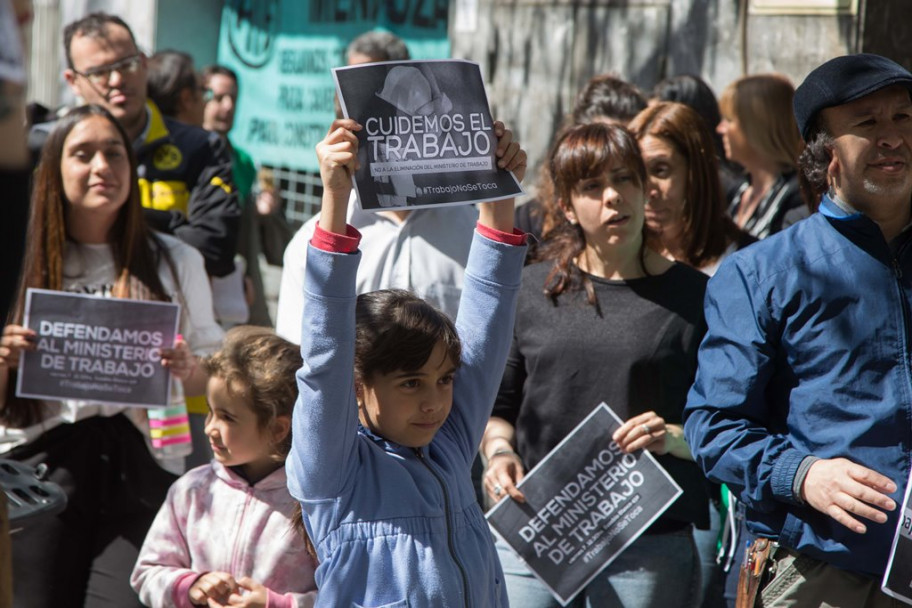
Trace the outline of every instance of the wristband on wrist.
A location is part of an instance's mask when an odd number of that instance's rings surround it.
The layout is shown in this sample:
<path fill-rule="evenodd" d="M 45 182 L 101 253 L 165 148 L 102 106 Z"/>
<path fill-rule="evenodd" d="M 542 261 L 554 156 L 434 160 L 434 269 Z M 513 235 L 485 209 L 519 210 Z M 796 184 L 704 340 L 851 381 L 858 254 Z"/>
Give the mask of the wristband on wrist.
<path fill-rule="evenodd" d="M 521 460 L 518 455 L 514 450 L 507 448 L 501 448 L 494 451 L 487 459 L 489 462 L 495 458 L 502 455 L 509 455 L 514 456 L 517 460 Z"/>

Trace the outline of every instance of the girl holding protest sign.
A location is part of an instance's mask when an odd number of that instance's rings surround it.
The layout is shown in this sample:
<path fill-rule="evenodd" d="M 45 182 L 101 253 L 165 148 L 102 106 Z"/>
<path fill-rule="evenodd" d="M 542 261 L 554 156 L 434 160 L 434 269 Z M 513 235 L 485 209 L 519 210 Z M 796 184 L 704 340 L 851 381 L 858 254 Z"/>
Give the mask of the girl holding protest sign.
<path fill-rule="evenodd" d="M 319 606 L 505 606 L 507 601 L 493 540 L 476 498 L 469 473 L 490 409 L 507 352 L 525 251 L 523 234 L 513 234 L 513 199 L 480 205 L 479 221 L 466 268 L 465 285 L 455 325 L 442 313 L 406 291 L 387 290 L 355 297 L 359 233 L 345 223 L 353 170 L 357 168 L 357 122 L 337 119 L 317 149 L 324 189 L 321 218 L 307 254 L 302 337 L 303 366 L 298 374 L 299 400 L 295 407 L 292 451 L 286 464 L 290 491 L 301 503 L 305 527 L 316 546 L 320 564 L 316 574 Z M 526 156 L 501 123 L 495 123 L 498 166 L 523 176 Z"/>
<path fill-rule="evenodd" d="M 70 503 L 62 514 L 37 521 L 14 536 L 15 606 L 80 606 L 91 597 L 99 605 L 140 606 L 129 584 L 130 572 L 146 532 L 174 477 L 159 466 L 146 446 L 144 410 L 74 400 L 46 401 L 20 399 L 14 395 L 15 377 L 21 351 L 36 348 L 36 333 L 22 326 L 25 290 L 31 287 L 117 298 L 181 302 L 182 308 L 181 333 L 187 338 L 162 351 L 162 362 L 183 385 L 187 394 L 202 394 L 206 378 L 189 346 L 199 355 L 214 351 L 224 334 L 213 319 L 211 296 L 200 254 L 175 238 L 153 233 L 145 224 L 130 139 L 116 120 L 100 106 L 81 106 L 65 116 L 46 141 L 35 177 L 27 248 L 16 308 L 0 342 L 0 451 L 6 457 L 34 465 L 46 463 L 49 478 L 66 489 Z"/>
<path fill-rule="evenodd" d="M 680 416 L 695 372 L 697 350 L 704 328 L 702 301 L 707 276 L 691 268 L 668 260 L 645 246 L 644 234 L 646 172 L 636 141 L 624 127 L 597 123 L 570 128 L 557 141 L 548 160 L 555 195 L 552 223 L 556 226 L 539 250 L 544 260 L 524 269 L 512 349 L 491 419 L 480 448 L 488 463 L 483 482 L 490 498 L 525 500 L 516 484 L 604 400 L 625 422 L 612 438 L 624 452 L 648 448 L 685 492 L 667 511 L 578 595 L 573 606 L 660 608 L 693 606 L 698 597 L 699 565 L 691 527 L 708 525 L 707 499 L 701 475 L 683 438 Z M 511 603 L 525 608 L 556 607 L 558 602 L 504 543 L 498 545 Z"/>
<path fill-rule="evenodd" d="M 295 372 L 302 364 L 299 348 L 278 336 L 271 329 L 241 325 L 229 331 L 221 350 L 201 363 L 208 374 L 207 399 L 210 409 L 205 428 L 215 457 L 212 462 L 189 471 L 173 485 L 146 538 L 131 580 L 145 605 L 155 608 L 192 605 L 235 605 L 292 608 L 312 607 L 316 594 L 313 573 L 316 565 L 306 541 L 291 530 L 295 502 L 288 492 L 283 464 L 291 446 L 291 416 L 297 394 Z"/>

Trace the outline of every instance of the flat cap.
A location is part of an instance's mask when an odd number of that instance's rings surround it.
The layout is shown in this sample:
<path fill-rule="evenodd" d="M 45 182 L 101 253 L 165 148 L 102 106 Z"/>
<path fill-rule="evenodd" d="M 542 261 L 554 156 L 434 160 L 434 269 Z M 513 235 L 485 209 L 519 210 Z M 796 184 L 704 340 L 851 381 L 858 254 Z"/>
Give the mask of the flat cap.
<path fill-rule="evenodd" d="M 824 63 L 812 71 L 796 90 L 793 105 L 796 121 L 803 138 L 807 139 L 809 130 L 817 113 L 823 109 L 848 103 L 892 85 L 900 84 L 912 89 L 912 73 L 890 59 L 874 54 L 861 53 L 834 58 Z"/>

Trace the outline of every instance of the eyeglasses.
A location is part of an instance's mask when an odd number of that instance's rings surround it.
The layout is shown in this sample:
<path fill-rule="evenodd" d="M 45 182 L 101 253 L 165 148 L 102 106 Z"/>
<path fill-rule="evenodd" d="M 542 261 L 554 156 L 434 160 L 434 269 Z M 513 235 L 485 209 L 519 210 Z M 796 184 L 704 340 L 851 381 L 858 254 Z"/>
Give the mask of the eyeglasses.
<path fill-rule="evenodd" d="M 107 86 L 110 80 L 112 73 L 116 71 L 122 75 L 131 74 L 135 74 L 141 65 L 142 61 L 141 54 L 138 53 L 113 63 L 88 69 L 84 72 L 73 70 L 74 73 L 85 78 L 94 85 L 99 86 Z"/>
<path fill-rule="evenodd" d="M 207 88 L 204 92 L 204 99 L 207 103 L 213 101 L 217 103 L 221 103 L 224 99 L 229 98 L 235 105 L 237 102 L 237 96 L 229 93 L 224 93 L 216 94 L 214 90 Z"/>
<path fill-rule="evenodd" d="M 213 90 L 209 88 L 203 87 L 201 90 L 203 98 L 203 101 L 207 103 L 211 101 L 215 98 L 215 94 Z"/>

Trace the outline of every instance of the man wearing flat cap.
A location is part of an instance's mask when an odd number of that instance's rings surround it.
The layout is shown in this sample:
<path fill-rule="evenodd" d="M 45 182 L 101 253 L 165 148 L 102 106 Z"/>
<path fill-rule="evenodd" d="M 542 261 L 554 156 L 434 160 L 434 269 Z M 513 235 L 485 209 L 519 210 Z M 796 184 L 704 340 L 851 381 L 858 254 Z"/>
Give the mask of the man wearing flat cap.
<path fill-rule="evenodd" d="M 794 111 L 807 147 L 802 157 L 802 171 L 823 196 L 818 213 L 784 231 L 728 257 L 708 285 L 705 308 L 708 331 L 700 350 L 698 372 L 685 409 L 685 433 L 696 460 L 710 479 L 727 484 L 746 507 L 746 524 L 752 535 L 772 541 L 771 564 L 757 606 L 900 606 L 880 590 L 910 469 L 912 442 L 912 195 L 912 74 L 895 63 L 877 55 L 859 54 L 832 59 L 811 72 L 795 92 Z"/>

